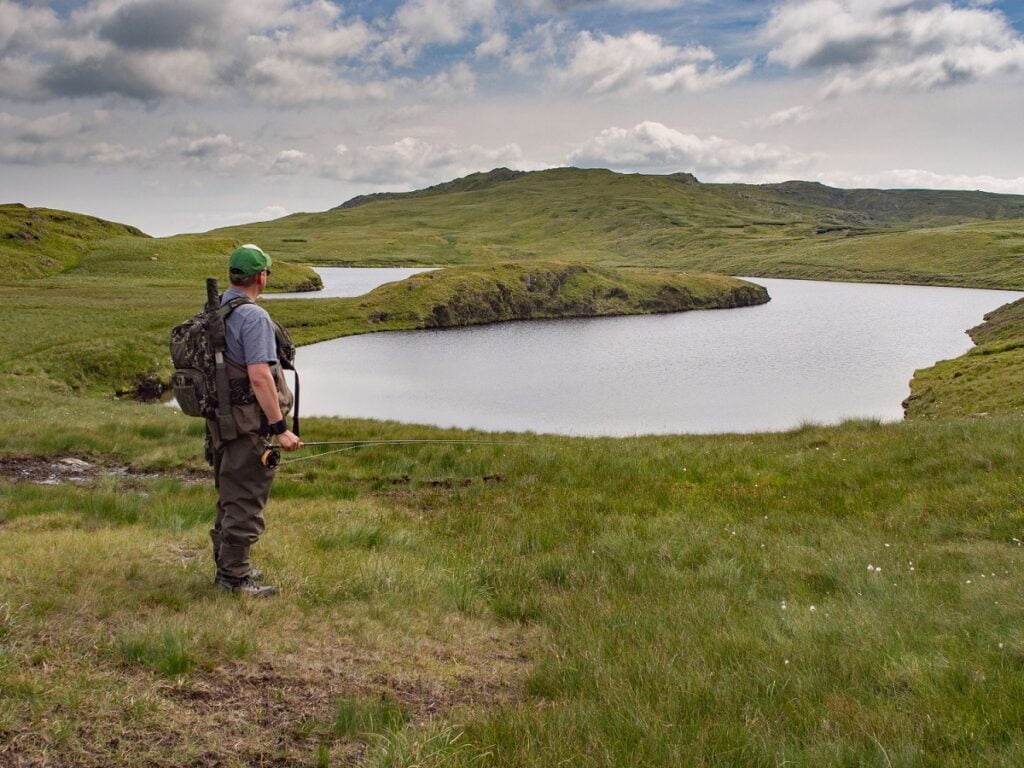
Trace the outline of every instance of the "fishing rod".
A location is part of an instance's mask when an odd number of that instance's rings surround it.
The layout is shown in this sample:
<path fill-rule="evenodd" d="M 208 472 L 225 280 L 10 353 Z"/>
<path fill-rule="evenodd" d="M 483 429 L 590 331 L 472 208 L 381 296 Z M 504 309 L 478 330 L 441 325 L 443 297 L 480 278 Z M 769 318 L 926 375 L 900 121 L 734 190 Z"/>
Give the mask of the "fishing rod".
<path fill-rule="evenodd" d="M 345 446 L 338 449 L 292 459 L 282 459 L 280 446 L 270 444 L 266 445 L 261 457 L 261 462 L 269 468 L 274 468 L 283 464 L 289 464 L 323 457 L 364 447 L 386 446 L 423 445 L 431 444 L 440 445 L 485 445 L 528 446 L 532 443 L 509 441 L 442 439 L 395 439 L 391 440 L 360 440 L 316 441 L 303 443 L 302 447 L 314 447 Z"/>

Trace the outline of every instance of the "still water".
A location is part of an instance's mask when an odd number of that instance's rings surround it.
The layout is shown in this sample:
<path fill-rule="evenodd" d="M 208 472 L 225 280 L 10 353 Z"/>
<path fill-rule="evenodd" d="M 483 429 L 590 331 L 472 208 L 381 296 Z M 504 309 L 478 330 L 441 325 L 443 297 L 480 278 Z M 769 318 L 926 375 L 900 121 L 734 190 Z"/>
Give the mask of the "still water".
<path fill-rule="evenodd" d="M 402 280 L 412 275 L 432 270 L 434 268 L 319 268 L 315 270 L 320 276 L 324 287 L 321 291 L 307 292 L 295 292 L 271 294 L 264 294 L 260 299 L 298 298 L 316 299 L 360 296 L 383 284 Z"/>
<path fill-rule="evenodd" d="M 705 433 L 783 430 L 808 422 L 831 424 L 853 416 L 898 421 L 914 370 L 963 353 L 972 345 L 964 330 L 981 322 L 983 314 L 1024 294 L 1005 291 L 841 283 L 753 278 L 768 289 L 773 301 L 758 307 L 646 316 L 522 322 L 438 331 L 394 332 L 344 338 L 299 348 L 303 414 L 370 418 L 485 429 L 616 436 L 650 433 Z"/>

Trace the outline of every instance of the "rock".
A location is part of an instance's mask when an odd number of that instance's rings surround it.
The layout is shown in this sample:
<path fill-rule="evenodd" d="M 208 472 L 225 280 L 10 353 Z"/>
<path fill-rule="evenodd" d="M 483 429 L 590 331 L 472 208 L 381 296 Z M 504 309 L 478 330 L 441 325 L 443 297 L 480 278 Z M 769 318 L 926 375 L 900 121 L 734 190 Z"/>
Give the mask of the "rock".
<path fill-rule="evenodd" d="M 141 372 L 136 374 L 133 392 L 134 397 L 140 400 L 147 401 L 159 399 L 165 390 L 164 384 L 157 374 L 150 372 Z"/>

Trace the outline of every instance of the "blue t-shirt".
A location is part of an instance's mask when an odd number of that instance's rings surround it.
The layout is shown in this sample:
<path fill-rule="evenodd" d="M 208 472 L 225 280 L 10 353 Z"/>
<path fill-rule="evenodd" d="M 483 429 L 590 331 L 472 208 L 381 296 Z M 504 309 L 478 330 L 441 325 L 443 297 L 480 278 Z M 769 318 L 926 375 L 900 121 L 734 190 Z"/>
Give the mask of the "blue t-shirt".
<path fill-rule="evenodd" d="M 275 362 L 277 358 L 276 342 L 273 323 L 267 311 L 254 303 L 238 305 L 229 315 L 225 323 L 226 356 L 235 362 L 244 365 Z M 235 287 L 231 287 L 220 297 L 222 305 L 235 298 L 247 296 Z"/>

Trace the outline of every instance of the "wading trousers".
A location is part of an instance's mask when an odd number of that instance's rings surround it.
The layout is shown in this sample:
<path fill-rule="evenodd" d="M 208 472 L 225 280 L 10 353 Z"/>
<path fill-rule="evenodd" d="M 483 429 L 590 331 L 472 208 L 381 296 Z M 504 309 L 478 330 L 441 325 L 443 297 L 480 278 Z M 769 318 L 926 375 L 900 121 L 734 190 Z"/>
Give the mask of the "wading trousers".
<path fill-rule="evenodd" d="M 253 433 L 243 433 L 233 440 L 221 442 L 217 438 L 216 425 L 211 428 L 214 478 L 218 496 L 215 524 L 210 532 L 219 579 L 235 584 L 249 575 L 251 568 L 249 550 L 265 529 L 263 510 L 268 498 L 276 469 L 265 467 L 261 461 L 263 439 Z"/>

